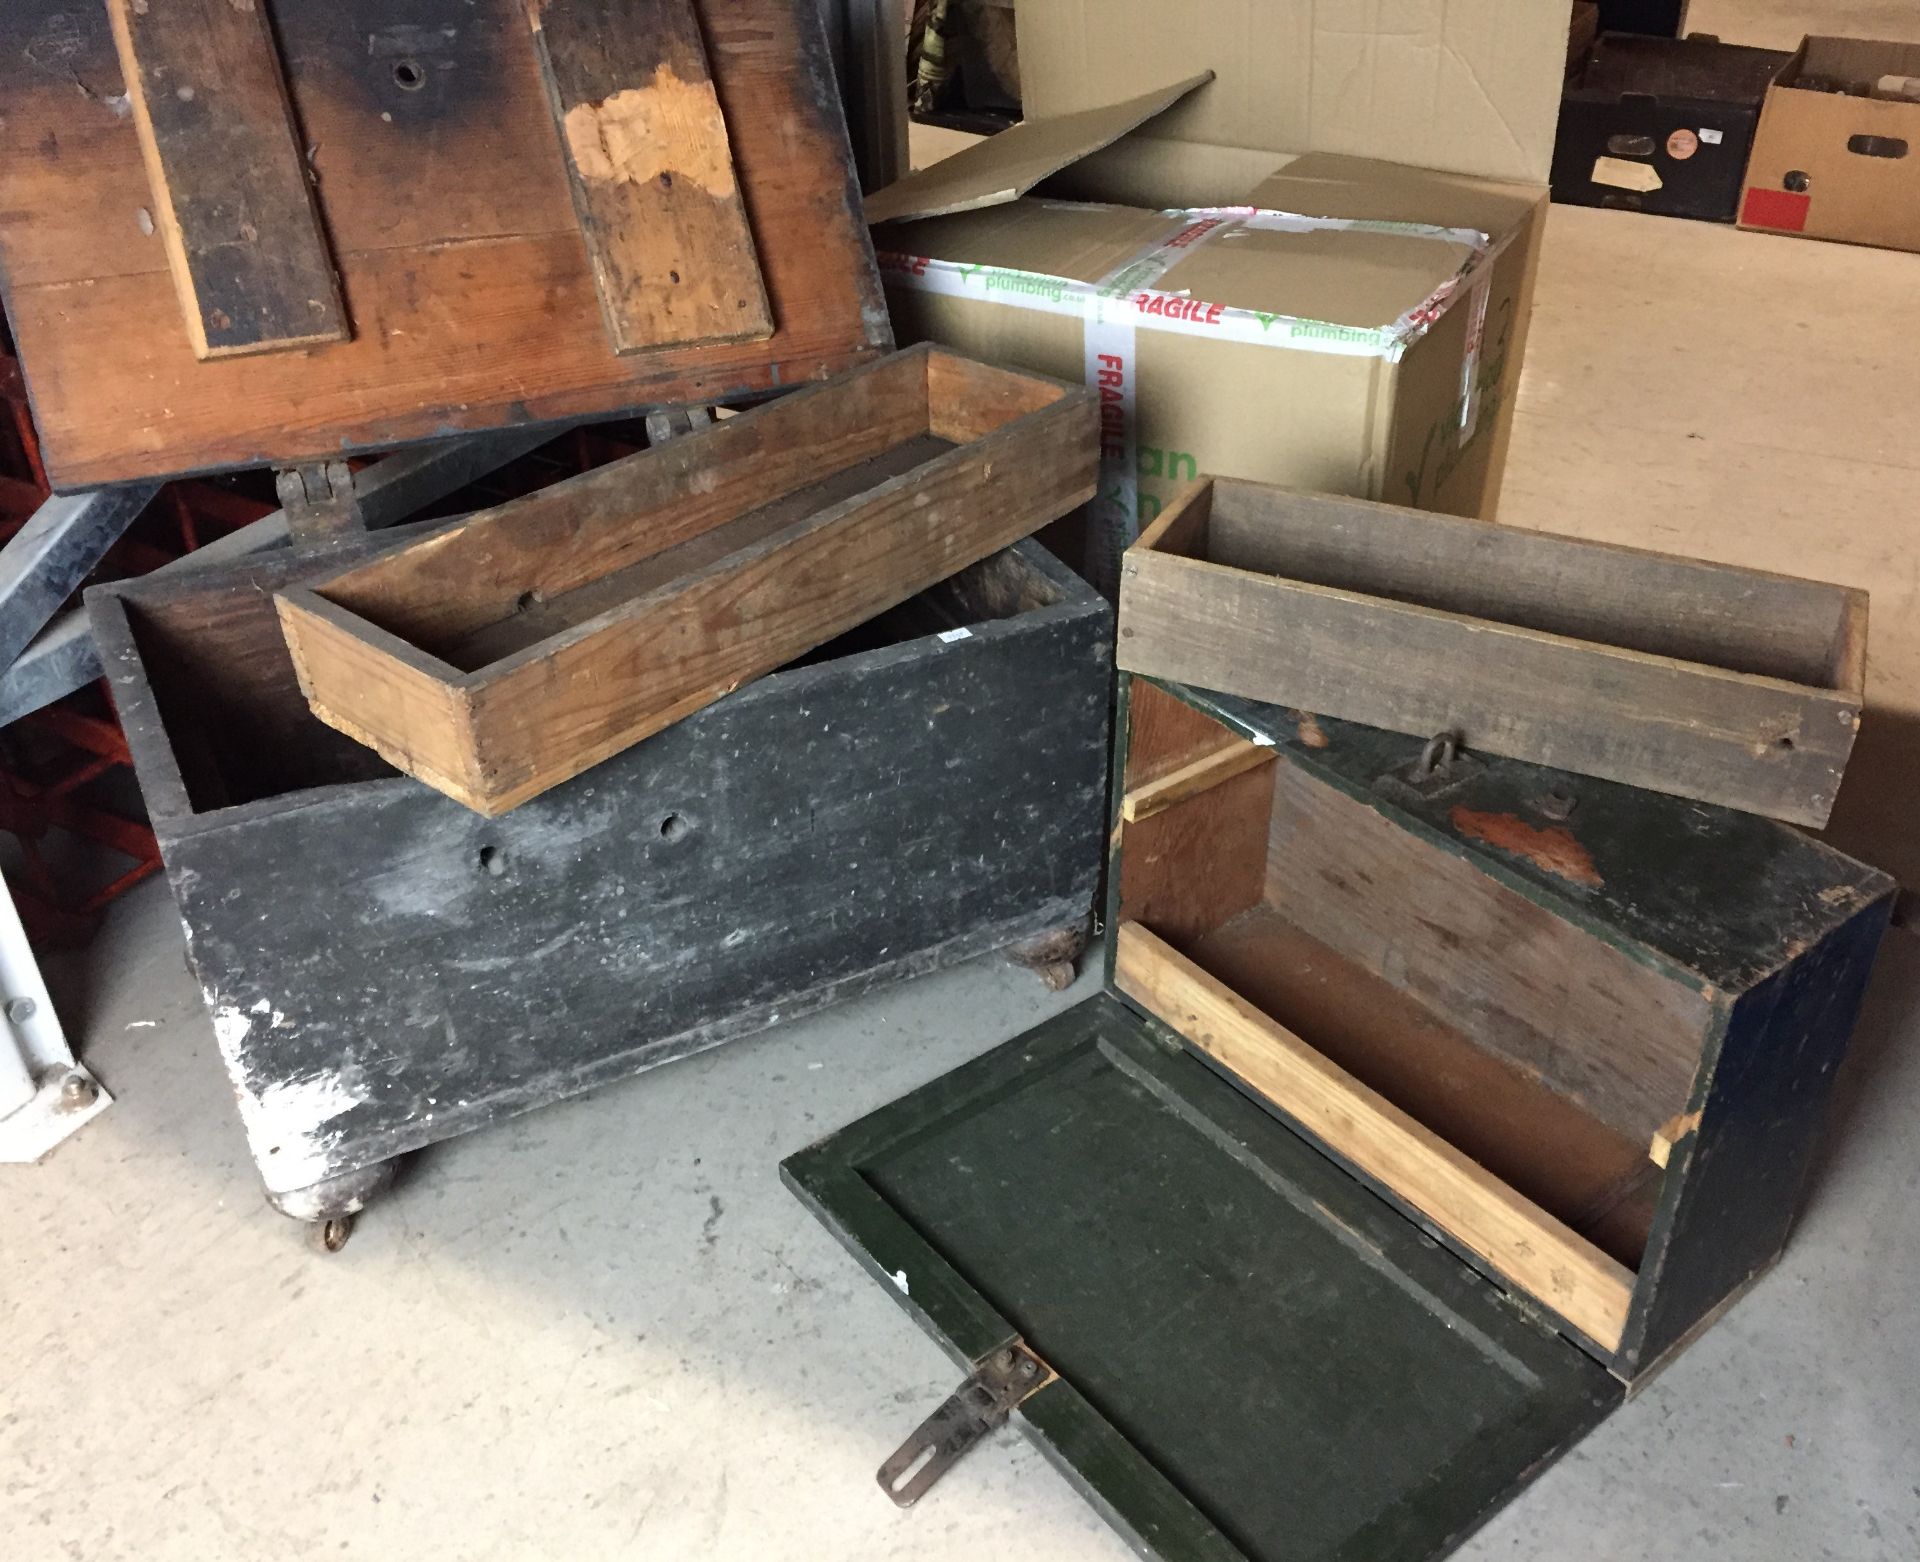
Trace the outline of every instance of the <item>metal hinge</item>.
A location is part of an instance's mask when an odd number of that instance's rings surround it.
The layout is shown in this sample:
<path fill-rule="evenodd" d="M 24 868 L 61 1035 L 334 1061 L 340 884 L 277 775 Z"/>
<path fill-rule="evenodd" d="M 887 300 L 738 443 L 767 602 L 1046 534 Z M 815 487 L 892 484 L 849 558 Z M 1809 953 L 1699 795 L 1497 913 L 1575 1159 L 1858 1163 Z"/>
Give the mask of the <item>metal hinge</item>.
<path fill-rule="evenodd" d="M 342 459 L 282 469 L 276 472 L 276 490 L 295 544 L 329 539 L 366 530 L 366 514 L 350 466 Z"/>
<path fill-rule="evenodd" d="M 963 1456 L 1005 1422 L 1015 1408 L 1056 1377 L 1049 1366 L 1018 1340 L 990 1354 L 881 1466 L 877 1479 L 894 1503 L 903 1508 L 911 1506 Z"/>

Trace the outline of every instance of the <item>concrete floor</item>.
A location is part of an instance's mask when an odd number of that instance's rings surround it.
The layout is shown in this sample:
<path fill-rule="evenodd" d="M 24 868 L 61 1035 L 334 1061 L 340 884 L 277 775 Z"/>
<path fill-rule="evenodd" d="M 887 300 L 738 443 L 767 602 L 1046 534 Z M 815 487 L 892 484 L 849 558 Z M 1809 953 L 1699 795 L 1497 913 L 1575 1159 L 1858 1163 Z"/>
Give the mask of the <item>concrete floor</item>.
<path fill-rule="evenodd" d="M 896 1513 L 871 1483 L 877 1462 L 953 1384 L 948 1363 L 777 1182 L 781 1156 L 1095 990 L 1050 997 L 1026 974 L 986 961 L 634 1080 L 426 1154 L 337 1259 L 317 1259 L 261 1200 L 165 889 L 154 882 L 116 910 L 94 948 L 49 970 L 67 1027 L 120 1103 L 40 1167 L 0 1172 L 0 1554 L 7 1562 L 405 1557 L 412 1559 L 955 1559 L 979 1555 L 1115 1562 L 1130 1554 L 1052 1470 L 1011 1434 L 970 1458 L 912 1514 Z M 1856 580 L 1874 589 L 1874 705 L 1843 803 L 1845 844 L 1903 870 L 1910 854 L 1908 732 L 1920 729 L 1920 548 L 1911 537 L 1917 361 L 1907 328 L 1873 328 L 1920 292 L 1920 260 L 1648 219 L 1555 209 L 1502 518 Z M 1779 1562 L 1920 1559 L 1920 938 L 1900 933 L 1882 959 L 1802 1226 L 1782 1265 L 1710 1333 L 1458 1554 L 1465 1558 Z M 1775 0 L 1699 0 L 1693 24 L 1745 42 L 1790 43 L 1810 24 L 1805 7 Z M 1911 0 L 1832 6 L 1818 25 L 1869 35 L 1913 31 Z"/>

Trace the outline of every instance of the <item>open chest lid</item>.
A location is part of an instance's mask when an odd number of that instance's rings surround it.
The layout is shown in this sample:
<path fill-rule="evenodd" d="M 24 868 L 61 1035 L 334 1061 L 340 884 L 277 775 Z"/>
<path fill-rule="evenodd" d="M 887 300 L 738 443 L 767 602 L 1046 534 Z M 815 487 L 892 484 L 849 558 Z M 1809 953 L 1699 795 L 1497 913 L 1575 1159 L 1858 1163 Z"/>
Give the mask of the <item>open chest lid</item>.
<path fill-rule="evenodd" d="M 1040 1363 L 1013 1413 L 1023 1430 L 1139 1552 L 1149 1557 L 1254 1562 L 1416 1562 L 1448 1551 L 1621 1401 L 1619 1383 L 1146 1019 L 1109 994 L 1088 1001 L 789 1159 L 782 1170 L 795 1190 L 932 1336 L 991 1380 L 999 1353 Z M 971 1440 L 949 1403 L 882 1473 L 909 1482 L 894 1500 L 915 1496 Z"/>

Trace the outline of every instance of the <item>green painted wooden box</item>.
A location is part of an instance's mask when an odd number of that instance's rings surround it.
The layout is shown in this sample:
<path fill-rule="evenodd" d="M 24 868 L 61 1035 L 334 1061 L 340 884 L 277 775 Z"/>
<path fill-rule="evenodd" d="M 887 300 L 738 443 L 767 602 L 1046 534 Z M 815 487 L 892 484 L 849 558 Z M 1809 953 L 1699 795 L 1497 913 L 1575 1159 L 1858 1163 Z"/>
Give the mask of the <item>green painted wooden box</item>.
<path fill-rule="evenodd" d="M 1123 674 L 1108 903 L 1109 991 L 789 1159 L 789 1184 L 973 1375 L 882 1474 L 896 1501 L 913 1499 L 984 1425 L 1011 1414 L 1144 1556 L 1273 1562 L 1417 1562 L 1453 1548 L 1765 1270 L 1781 1251 L 1895 888 L 1888 878 L 1775 821 L 1522 763 L 1424 752 L 1418 739 Z"/>

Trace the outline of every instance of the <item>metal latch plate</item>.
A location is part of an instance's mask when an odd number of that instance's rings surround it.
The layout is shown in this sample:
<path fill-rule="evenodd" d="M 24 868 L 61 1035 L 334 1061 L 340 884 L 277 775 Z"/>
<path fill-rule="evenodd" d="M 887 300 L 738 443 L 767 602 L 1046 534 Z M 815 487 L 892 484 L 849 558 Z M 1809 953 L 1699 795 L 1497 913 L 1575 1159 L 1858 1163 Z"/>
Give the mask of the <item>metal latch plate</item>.
<path fill-rule="evenodd" d="M 963 1456 L 1005 1422 L 1015 1408 L 1056 1376 L 1048 1366 L 1022 1343 L 1015 1341 L 984 1359 L 953 1394 L 936 1409 L 880 1467 L 878 1481 L 896 1506 L 910 1507 Z"/>

